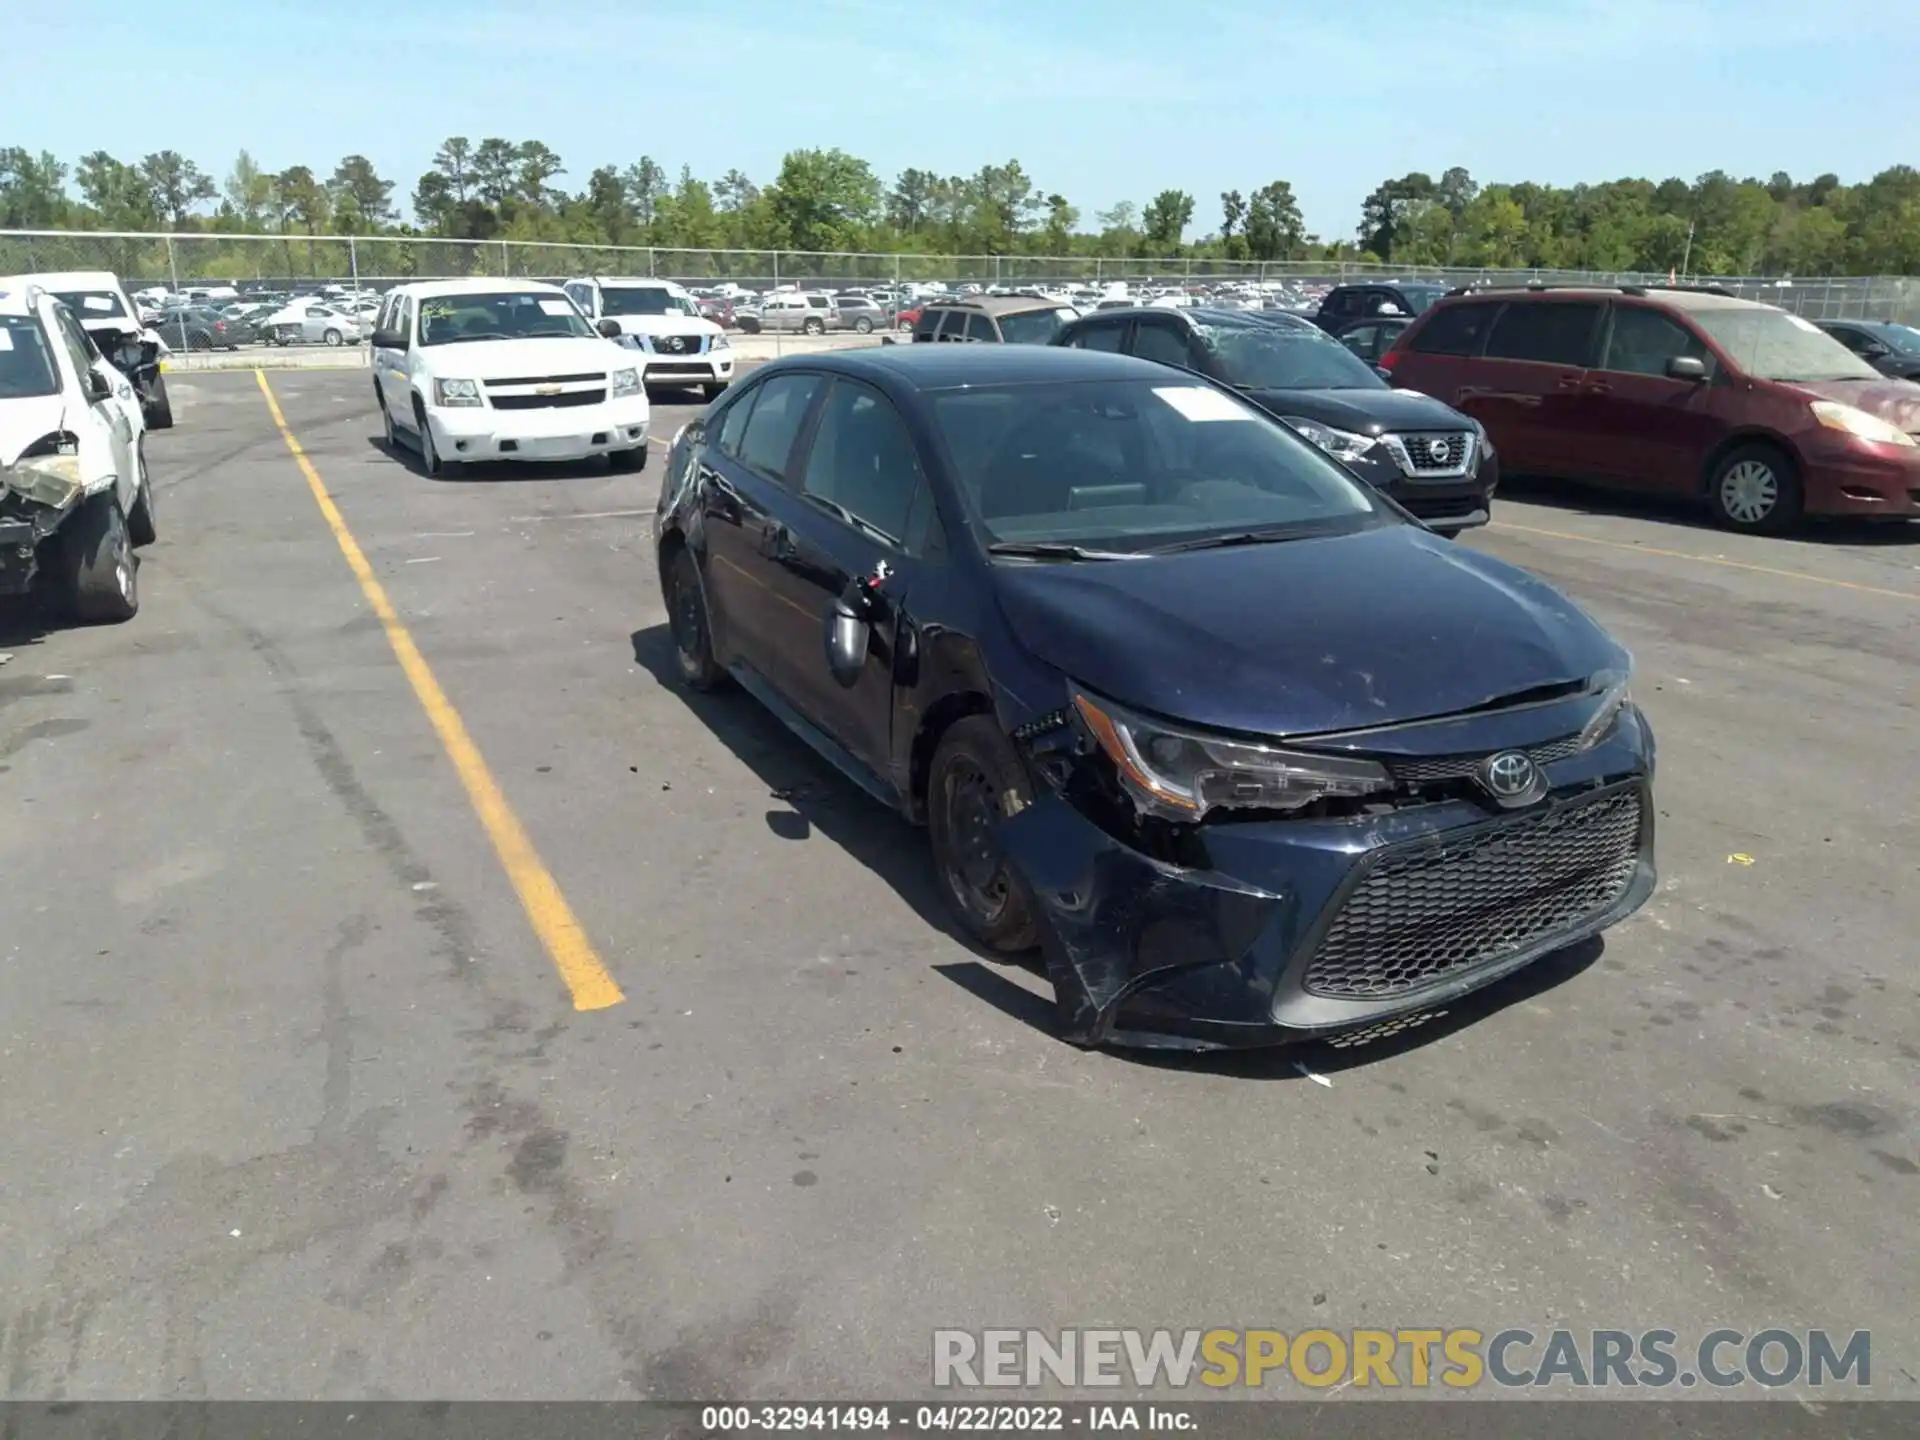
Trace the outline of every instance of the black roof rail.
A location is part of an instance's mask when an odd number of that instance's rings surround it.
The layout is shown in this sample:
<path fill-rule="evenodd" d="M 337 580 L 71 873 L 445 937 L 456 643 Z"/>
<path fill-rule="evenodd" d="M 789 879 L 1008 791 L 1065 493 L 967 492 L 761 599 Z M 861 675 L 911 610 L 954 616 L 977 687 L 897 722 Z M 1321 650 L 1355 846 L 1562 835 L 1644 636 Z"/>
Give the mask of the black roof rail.
<path fill-rule="evenodd" d="M 1446 291 L 1447 297 L 1472 293 L 1525 291 L 1536 292 L 1559 290 L 1613 290 L 1626 295 L 1642 297 L 1654 291 L 1711 294 L 1728 298 L 1738 298 L 1733 292 L 1720 285 L 1653 284 L 1647 285 L 1601 282 L 1554 282 L 1531 281 L 1522 283 L 1463 285 Z"/>

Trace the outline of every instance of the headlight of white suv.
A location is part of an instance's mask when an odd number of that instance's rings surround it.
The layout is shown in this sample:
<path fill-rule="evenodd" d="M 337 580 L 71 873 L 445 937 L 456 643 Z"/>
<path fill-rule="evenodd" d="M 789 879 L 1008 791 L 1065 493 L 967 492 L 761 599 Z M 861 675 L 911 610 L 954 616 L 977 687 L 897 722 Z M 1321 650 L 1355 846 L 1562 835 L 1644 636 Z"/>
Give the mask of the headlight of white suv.
<path fill-rule="evenodd" d="M 1179 727 L 1146 718 L 1077 687 L 1072 691 L 1072 705 L 1091 734 L 1115 765 L 1125 789 L 1144 809 L 1171 819 L 1196 822 L 1213 808 L 1294 810 L 1324 798 L 1362 796 L 1391 787 L 1386 768 L 1370 760 L 1292 752 L 1267 745 Z"/>
<path fill-rule="evenodd" d="M 1361 459 L 1379 443 L 1375 438 L 1341 430 L 1304 417 L 1282 417 L 1288 425 L 1325 452 L 1343 461 Z"/>
<path fill-rule="evenodd" d="M 726 333 L 722 331 L 710 337 L 708 350 L 713 351 L 730 348 L 730 342 Z"/>
<path fill-rule="evenodd" d="M 435 378 L 434 383 L 434 401 L 436 406 L 445 408 L 466 407 L 478 407 L 483 403 L 477 381 L 470 379 Z"/>
<path fill-rule="evenodd" d="M 615 398 L 637 394 L 641 390 L 637 369 L 628 368 L 610 372 L 610 395 Z"/>

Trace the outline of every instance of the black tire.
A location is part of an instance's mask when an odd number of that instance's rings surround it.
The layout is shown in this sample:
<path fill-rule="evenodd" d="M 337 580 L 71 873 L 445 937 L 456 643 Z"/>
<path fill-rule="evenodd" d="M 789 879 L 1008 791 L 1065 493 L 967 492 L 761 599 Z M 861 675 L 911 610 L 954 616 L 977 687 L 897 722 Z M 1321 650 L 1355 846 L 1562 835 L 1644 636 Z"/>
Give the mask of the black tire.
<path fill-rule="evenodd" d="M 385 401 L 382 388 L 376 382 L 374 389 L 376 403 L 380 411 L 383 427 L 383 438 L 385 447 L 390 454 L 396 453 L 400 447 L 398 437 L 390 411 Z"/>
<path fill-rule="evenodd" d="M 131 618 L 138 612 L 137 560 L 127 522 L 115 497 L 109 492 L 84 500 L 60 533 L 68 602 L 73 615 L 84 623 L 119 623 Z"/>
<path fill-rule="evenodd" d="M 343 333 L 335 328 L 329 328 L 323 332 L 323 342 L 330 347 L 339 347 L 343 342 Z"/>
<path fill-rule="evenodd" d="M 609 466 L 614 472 L 629 473 L 641 471 L 646 467 L 648 456 L 648 443 L 637 447 L 608 453 Z"/>
<path fill-rule="evenodd" d="M 825 333 L 825 323 L 817 317 L 809 317 L 802 323 L 802 333 L 811 336 L 818 336 Z"/>
<path fill-rule="evenodd" d="M 442 457 L 434 441 L 423 403 L 416 397 L 414 407 L 418 429 L 420 450 L 423 468 L 428 475 L 435 479 L 457 479 L 463 468 L 462 463 Z"/>
<path fill-rule="evenodd" d="M 865 334 L 871 333 L 874 328 L 874 323 L 870 317 L 860 315 L 854 323 L 854 329 L 856 333 Z"/>
<path fill-rule="evenodd" d="M 991 829 L 1007 813 L 1009 795 L 1021 806 L 1031 799 L 1030 785 L 1019 760 L 990 717 L 975 715 L 960 719 L 943 734 L 930 768 L 927 795 L 928 829 L 939 888 L 965 931 L 982 944 L 1006 954 L 1032 950 L 1040 940 L 1031 898 L 1023 881 L 999 853 Z"/>
<path fill-rule="evenodd" d="M 1796 528 L 1803 517 L 1804 495 L 1797 467 L 1786 453 L 1772 444 L 1755 443 L 1737 447 L 1723 456 L 1713 468 L 1708 483 L 1708 501 L 1716 522 L 1725 528 L 1746 533 L 1780 534 Z"/>
<path fill-rule="evenodd" d="M 706 402 L 711 403 L 727 391 L 729 382 L 706 383 L 702 388 L 703 396 Z"/>
<path fill-rule="evenodd" d="M 693 556 L 682 543 L 676 549 L 665 567 L 668 619 L 673 636 L 676 665 L 681 682 L 691 690 L 706 692 L 720 687 L 728 677 L 713 656 L 710 625 L 704 591 Z"/>
<path fill-rule="evenodd" d="M 148 428 L 155 430 L 173 428 L 174 420 L 164 376 L 156 373 L 143 406 L 145 422 Z"/>
<path fill-rule="evenodd" d="M 762 325 L 759 320 L 751 317 L 743 317 L 738 322 L 738 327 L 744 334 L 755 335 L 761 333 Z"/>
<path fill-rule="evenodd" d="M 189 335 L 188 347 L 191 351 L 210 352 L 213 348 L 212 338 L 209 334 L 200 333 Z"/>
<path fill-rule="evenodd" d="M 143 442 L 136 455 L 139 474 L 134 506 L 127 517 L 127 526 L 133 546 L 140 547 L 151 545 L 158 539 L 155 521 L 155 505 L 150 476 L 144 457 Z"/>

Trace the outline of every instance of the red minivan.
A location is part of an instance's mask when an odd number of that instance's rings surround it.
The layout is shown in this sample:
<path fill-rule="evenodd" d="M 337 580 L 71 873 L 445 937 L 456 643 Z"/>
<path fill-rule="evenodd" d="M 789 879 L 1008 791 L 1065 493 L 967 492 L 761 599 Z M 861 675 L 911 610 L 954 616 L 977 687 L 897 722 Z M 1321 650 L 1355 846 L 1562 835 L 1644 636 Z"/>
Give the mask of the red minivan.
<path fill-rule="evenodd" d="M 1702 496 L 1721 523 L 1735 530 L 1784 531 L 1808 514 L 1905 519 L 1920 515 L 1920 383 L 1887 379 L 1807 319 L 1715 289 L 1541 286 L 1451 294 L 1424 312 L 1379 361 L 1395 386 L 1424 392 L 1480 420 L 1501 455 L 1504 470 L 1650 492 Z"/>

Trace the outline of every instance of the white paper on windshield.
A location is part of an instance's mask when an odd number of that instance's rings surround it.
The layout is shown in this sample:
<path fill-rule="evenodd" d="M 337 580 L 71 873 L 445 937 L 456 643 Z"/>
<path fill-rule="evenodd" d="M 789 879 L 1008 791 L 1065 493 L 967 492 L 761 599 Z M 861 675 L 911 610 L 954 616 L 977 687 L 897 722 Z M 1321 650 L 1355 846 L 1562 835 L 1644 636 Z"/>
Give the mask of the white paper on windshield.
<path fill-rule="evenodd" d="M 81 298 L 83 309 L 106 312 L 112 309 L 112 302 L 108 297 L 95 295 L 86 295 Z"/>
<path fill-rule="evenodd" d="M 572 303 L 563 299 L 542 299 L 538 302 L 543 314 L 554 317 L 568 317 L 574 313 Z"/>
<path fill-rule="evenodd" d="M 1804 330 L 1815 333 L 1823 333 L 1818 326 L 1798 315 L 1788 314 L 1787 318 L 1794 324 Z"/>
<path fill-rule="evenodd" d="M 1191 422 L 1246 421 L 1253 418 L 1252 411 L 1220 392 L 1200 386 L 1178 386 L 1174 387 L 1155 387 L 1153 393 L 1175 409 Z"/>
<path fill-rule="evenodd" d="M 14 348 L 10 329 L 0 326 L 0 351 L 9 351 Z"/>

